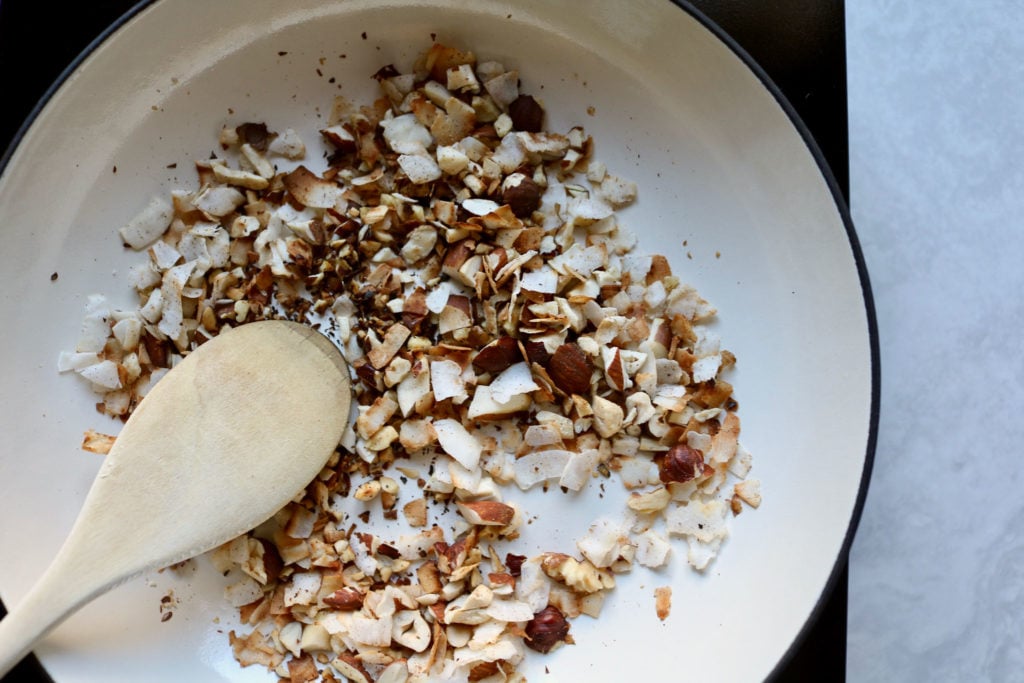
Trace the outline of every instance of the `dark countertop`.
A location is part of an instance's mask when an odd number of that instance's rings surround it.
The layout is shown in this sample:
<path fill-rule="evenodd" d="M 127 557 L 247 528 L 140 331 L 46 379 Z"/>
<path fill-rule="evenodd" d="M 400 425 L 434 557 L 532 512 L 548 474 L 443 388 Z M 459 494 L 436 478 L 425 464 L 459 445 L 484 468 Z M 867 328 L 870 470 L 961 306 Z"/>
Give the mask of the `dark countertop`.
<path fill-rule="evenodd" d="M 844 0 L 776 0 L 768 4 L 759 0 L 692 0 L 692 4 L 721 26 L 768 73 L 803 119 L 828 162 L 844 196 L 848 198 L 848 157 Z M 97 0 L 63 4 L 59 23 L 52 20 L 53 6 L 33 0 L 1 0 L 0 5 L 0 73 L 18 74 L 15 86 L 12 78 L 0 117 L 0 150 L 5 149 L 46 89 L 95 37 L 135 3 L 131 0 Z M 783 683 L 819 680 L 839 682 L 845 680 L 847 576 L 844 562 L 830 596 L 826 596 L 815 621 L 808 625 L 804 639 L 774 680 Z M 43 683 L 50 680 L 32 656 L 3 679 L 3 683 Z"/>

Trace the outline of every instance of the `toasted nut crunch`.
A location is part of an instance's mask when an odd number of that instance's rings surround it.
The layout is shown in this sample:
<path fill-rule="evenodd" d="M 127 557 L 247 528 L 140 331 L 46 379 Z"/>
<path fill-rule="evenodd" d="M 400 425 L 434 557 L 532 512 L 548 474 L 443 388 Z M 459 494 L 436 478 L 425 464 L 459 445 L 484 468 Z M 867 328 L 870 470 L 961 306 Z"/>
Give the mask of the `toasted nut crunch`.
<path fill-rule="evenodd" d="M 235 325 L 283 317 L 315 326 L 338 345 L 353 371 L 353 419 L 324 468 L 302 492 L 265 524 L 213 551 L 214 566 L 233 577 L 224 595 L 249 635 L 228 634 L 237 662 L 258 665 L 294 681 L 520 680 L 527 647 L 543 654 L 572 641 L 569 622 L 582 614 L 597 618 L 635 564 L 658 570 L 684 553 L 692 569 L 703 572 L 721 551 L 741 505 L 760 505 L 760 483 L 750 479 L 752 456 L 739 441 L 740 423 L 729 374 L 737 361 L 709 323 L 717 310 L 669 266 L 681 253 L 643 254 L 620 209 L 636 200 L 639 188 L 594 158 L 595 142 L 578 124 L 565 131 L 547 129 L 544 103 L 529 93 L 529 76 L 458 48 L 435 43 L 408 70 L 386 64 L 373 75 L 382 96 L 364 106 L 337 97 L 327 121 L 294 122 L 321 131 L 309 150 L 293 129 L 271 130 L 266 123 L 234 122 L 221 128 L 217 156 L 196 160 L 197 185 L 152 202 L 122 230 L 121 238 L 145 260 L 129 272 L 138 306 L 118 311 L 102 296 L 90 296 L 76 347 L 58 358 L 58 371 L 78 374 L 100 395 L 99 412 L 126 420 L 148 390 L 197 346 Z M 554 496 L 568 520 L 601 497 L 601 514 L 566 548 L 556 548 L 544 525 L 560 524 L 523 507 L 535 486 Z M 105 453 L 115 438 L 89 430 L 82 448 Z M 671 586 L 654 591 L 658 619 L 669 617 Z M 610 508 L 605 493 L 614 484 L 625 488 L 627 504 Z"/>

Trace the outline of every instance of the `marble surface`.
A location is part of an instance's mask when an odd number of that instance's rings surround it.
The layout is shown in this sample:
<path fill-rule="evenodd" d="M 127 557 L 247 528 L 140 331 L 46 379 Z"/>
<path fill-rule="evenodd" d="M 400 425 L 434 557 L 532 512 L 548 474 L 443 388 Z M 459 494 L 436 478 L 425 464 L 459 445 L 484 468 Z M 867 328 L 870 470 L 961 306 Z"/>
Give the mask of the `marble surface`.
<path fill-rule="evenodd" d="M 953 1 L 848 0 L 847 19 L 852 210 L 874 287 L 880 333 L 883 383 L 878 448 L 867 504 L 851 556 L 847 671 L 850 681 L 1024 681 L 1024 500 L 1020 445 L 1024 431 L 1024 354 L 1020 353 L 1024 324 L 1024 241 L 1021 223 L 1024 210 L 1024 7 L 1020 2 L 968 3 Z"/>

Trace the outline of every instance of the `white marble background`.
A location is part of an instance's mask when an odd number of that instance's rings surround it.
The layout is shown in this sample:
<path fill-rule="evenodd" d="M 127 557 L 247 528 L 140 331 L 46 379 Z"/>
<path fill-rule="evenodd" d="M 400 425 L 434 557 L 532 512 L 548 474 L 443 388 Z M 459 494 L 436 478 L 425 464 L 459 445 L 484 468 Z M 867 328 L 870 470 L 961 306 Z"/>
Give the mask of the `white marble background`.
<path fill-rule="evenodd" d="M 852 211 L 874 288 L 881 342 L 882 396 L 878 448 L 867 503 L 851 555 L 847 670 L 850 682 L 905 681 L 1024 681 L 1024 318 L 1024 3 L 1014 0 L 983 3 L 958 0 L 846 0 L 847 21 Z"/>

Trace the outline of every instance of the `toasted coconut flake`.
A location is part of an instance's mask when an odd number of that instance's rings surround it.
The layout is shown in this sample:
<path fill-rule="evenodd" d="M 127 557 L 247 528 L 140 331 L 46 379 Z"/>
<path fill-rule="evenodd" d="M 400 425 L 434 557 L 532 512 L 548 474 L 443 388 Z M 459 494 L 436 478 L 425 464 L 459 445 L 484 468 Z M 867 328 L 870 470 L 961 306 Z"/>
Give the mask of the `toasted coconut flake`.
<path fill-rule="evenodd" d="M 709 543 L 703 543 L 693 537 L 687 537 L 688 548 L 687 559 L 690 565 L 695 569 L 699 571 L 704 571 L 716 557 L 721 545 L 721 539 L 716 539 Z"/>
<path fill-rule="evenodd" d="M 225 587 L 224 592 L 225 598 L 232 606 L 239 607 L 253 602 L 263 596 L 263 592 L 262 588 L 258 582 L 250 577 L 246 576 L 240 580 Z"/>
<path fill-rule="evenodd" d="M 401 115 L 381 123 L 384 133 L 384 139 L 394 152 L 404 155 L 424 154 L 433 144 L 433 139 L 428 129 L 418 122 L 415 115 L 410 113 Z"/>
<path fill-rule="evenodd" d="M 528 621 L 533 618 L 534 613 L 529 604 L 516 600 L 494 600 L 486 609 L 486 614 L 492 619 L 502 622 L 523 622 Z"/>
<path fill-rule="evenodd" d="M 293 658 L 287 662 L 288 677 L 291 683 L 309 683 L 319 678 L 320 673 L 312 657 L 308 655 Z"/>
<path fill-rule="evenodd" d="M 548 450 L 529 454 L 516 460 L 514 466 L 514 475 L 516 483 L 521 489 L 526 490 L 540 483 L 561 477 L 569 461 L 573 454 L 564 450 Z"/>
<path fill-rule="evenodd" d="M 470 593 L 457 598 L 446 606 L 444 612 L 445 622 L 449 624 L 458 624 L 477 625 L 482 623 L 489 618 L 484 610 L 493 602 L 493 591 L 485 585 L 481 584 Z"/>
<path fill-rule="evenodd" d="M 442 172 L 436 161 L 431 157 L 425 154 L 403 154 L 398 157 L 398 163 L 402 170 L 411 182 L 418 184 L 425 184 L 441 178 Z"/>
<path fill-rule="evenodd" d="M 521 139 L 516 135 L 505 135 L 498 147 L 494 151 L 491 157 L 492 161 L 497 164 L 502 172 L 509 173 L 523 165 L 527 159 L 527 150 Z M 501 123 L 495 123 L 496 127 Z M 501 117 L 508 119 L 505 115 Z M 500 122 L 503 118 L 498 118 Z"/>
<path fill-rule="evenodd" d="M 671 586 L 656 587 L 654 592 L 655 596 L 655 602 L 656 614 L 659 620 L 663 621 L 669 616 L 671 609 L 671 604 L 672 590 Z"/>
<path fill-rule="evenodd" d="M 111 332 L 110 321 L 110 310 L 104 297 L 94 295 L 89 297 L 86 309 L 86 314 L 83 319 L 75 349 L 79 353 L 97 353 L 102 351 Z"/>
<path fill-rule="evenodd" d="M 418 611 L 405 610 L 397 613 L 393 619 L 392 632 L 392 639 L 397 643 L 417 653 L 422 652 L 431 644 L 431 629 Z"/>
<path fill-rule="evenodd" d="M 623 425 L 624 419 L 624 412 L 621 406 L 600 396 L 595 396 L 592 405 L 594 413 L 594 429 L 602 438 L 610 438 L 619 432 Z"/>
<path fill-rule="evenodd" d="M 414 559 L 422 559 L 438 543 L 444 541 L 444 533 L 440 527 L 434 526 L 419 533 L 399 535 L 393 544 L 403 558 Z"/>
<path fill-rule="evenodd" d="M 427 447 L 437 440 L 436 432 L 430 421 L 425 419 L 410 419 L 402 422 L 399 434 L 399 440 L 403 447 L 409 452 L 414 452 Z"/>
<path fill-rule="evenodd" d="M 342 189 L 335 182 L 321 178 L 301 164 L 294 170 L 282 178 L 285 187 L 295 200 L 307 207 L 314 208 L 333 208 L 338 202 L 342 195 Z"/>
<path fill-rule="evenodd" d="M 284 659 L 283 655 L 275 650 L 266 636 L 258 631 L 254 631 L 244 638 L 236 635 L 233 630 L 229 634 L 229 640 L 236 660 L 244 667 L 254 665 L 260 665 L 270 669 L 276 668 Z"/>
<path fill-rule="evenodd" d="M 609 567 L 626 552 L 624 548 L 631 545 L 628 528 L 624 522 L 606 517 L 599 517 L 589 528 L 587 533 L 577 541 L 577 546 L 581 553 L 595 566 L 601 568 Z"/>
<path fill-rule="evenodd" d="M 395 323 L 386 332 L 383 340 L 369 351 L 367 357 L 373 367 L 377 369 L 382 369 L 387 366 L 411 335 L 411 331 L 400 323 Z"/>
<path fill-rule="evenodd" d="M 320 572 L 299 572 L 292 575 L 290 583 L 285 589 L 284 602 L 285 606 L 308 605 L 315 601 L 317 593 L 320 588 L 322 578 Z"/>
<path fill-rule="evenodd" d="M 667 526 L 670 533 L 694 538 L 701 543 L 710 543 L 714 541 L 723 539 L 727 534 L 726 517 L 727 505 L 722 500 L 716 499 L 705 501 L 695 499 L 684 505 L 679 505 L 667 512 L 666 517 Z"/>
<path fill-rule="evenodd" d="M 184 322 L 183 305 L 182 300 L 185 286 L 195 267 L 195 262 L 189 262 L 170 269 L 164 273 L 161 290 L 162 298 L 162 313 L 158 328 L 160 332 L 170 339 L 175 340 L 181 336 Z"/>
<path fill-rule="evenodd" d="M 136 250 L 144 249 L 157 240 L 170 227 L 174 214 L 174 210 L 172 204 L 161 197 L 153 197 L 145 208 L 120 229 L 120 234 L 125 244 Z"/>
<path fill-rule="evenodd" d="M 358 435 L 364 439 L 368 439 L 379 431 L 392 417 L 399 408 L 398 404 L 389 393 L 377 398 L 372 405 L 360 410 L 360 414 L 356 421 L 356 430 Z"/>
<path fill-rule="evenodd" d="M 744 479 L 750 471 L 752 459 L 751 454 L 744 448 L 742 444 L 738 444 L 735 455 L 729 463 L 728 468 L 731 473 L 740 479 Z"/>
<path fill-rule="evenodd" d="M 104 360 L 94 364 L 84 367 L 78 371 L 81 376 L 89 381 L 96 386 L 104 390 L 116 390 L 122 387 L 118 365 L 112 361 Z"/>
<path fill-rule="evenodd" d="M 648 457 L 640 456 L 633 457 L 629 456 L 616 458 L 615 462 L 618 467 L 619 476 L 624 486 L 628 489 L 641 488 L 650 484 L 657 484 L 659 480 L 657 465 Z"/>
<path fill-rule="evenodd" d="M 714 378 L 718 373 L 722 359 L 720 354 L 714 354 L 712 355 L 703 357 L 694 362 L 691 371 L 692 378 L 694 382 L 704 382 Z"/>
<path fill-rule="evenodd" d="M 393 621 L 391 617 L 375 618 L 358 613 L 353 615 L 349 625 L 349 636 L 358 643 L 370 646 L 387 647 L 391 644 Z"/>
<path fill-rule="evenodd" d="M 58 359 L 58 363 L 57 367 L 59 372 L 79 371 L 100 361 L 99 355 L 95 352 L 77 353 L 79 352 L 61 352 Z"/>
<path fill-rule="evenodd" d="M 165 271 L 178 263 L 182 258 L 181 253 L 175 248 L 163 240 L 158 240 L 150 246 L 150 254 L 155 265 L 159 271 Z"/>
<path fill-rule="evenodd" d="M 217 181 L 227 184 L 241 187 L 253 190 L 262 190 L 268 187 L 269 181 L 265 178 L 255 173 L 230 168 L 220 161 L 215 160 L 210 163 L 210 167 Z"/>
<path fill-rule="evenodd" d="M 431 384 L 435 400 L 440 401 L 451 398 L 457 403 L 461 403 L 468 398 L 467 388 L 462 375 L 463 371 L 459 364 L 450 360 L 431 361 L 430 370 Z"/>
<path fill-rule="evenodd" d="M 762 498 L 760 490 L 760 481 L 755 479 L 751 479 L 736 483 L 734 489 L 735 495 L 752 507 L 757 508 L 761 505 Z"/>
<path fill-rule="evenodd" d="M 418 361 L 412 367 L 409 374 L 397 384 L 396 391 L 398 404 L 403 416 L 408 417 L 417 407 L 432 399 L 431 386 L 431 379 L 429 366 L 426 362 Z"/>
<path fill-rule="evenodd" d="M 528 364 L 524 362 L 520 362 L 509 367 L 493 380 L 490 386 L 490 392 L 493 399 L 499 403 L 507 403 L 515 397 L 524 395 L 540 389 L 540 387 L 534 380 Z"/>
<path fill-rule="evenodd" d="M 102 455 L 108 454 L 113 446 L 116 437 L 109 435 L 100 433 L 90 429 L 85 431 L 81 446 L 82 450 Z"/>
<path fill-rule="evenodd" d="M 268 143 L 267 152 L 274 154 L 290 159 L 295 160 L 303 158 L 306 152 L 305 146 L 301 138 L 294 129 L 288 128 Z"/>
<path fill-rule="evenodd" d="M 409 677 L 409 670 L 406 662 L 399 660 L 393 662 L 386 666 L 377 679 L 377 683 L 406 683 Z"/>
<path fill-rule="evenodd" d="M 438 145 L 451 145 L 461 140 L 472 133 L 476 123 L 476 113 L 472 106 L 451 95 L 443 103 L 445 112 L 436 116 L 430 127 L 430 132 Z"/>
<path fill-rule="evenodd" d="M 482 450 L 480 442 L 458 421 L 451 419 L 441 419 L 433 423 L 439 444 L 443 450 L 465 468 L 471 470 L 475 469 L 479 463 Z"/>
<path fill-rule="evenodd" d="M 652 529 L 648 529 L 635 538 L 636 552 L 635 558 L 638 564 L 651 568 L 658 568 L 664 566 L 668 561 L 672 547 L 668 539 L 658 532 Z"/>
<path fill-rule="evenodd" d="M 245 202 L 245 195 L 233 187 L 220 185 L 221 186 L 208 186 L 202 189 L 192 200 L 196 208 L 211 216 L 221 217 L 230 214 Z"/>
<path fill-rule="evenodd" d="M 418 498 L 407 503 L 403 506 L 402 510 L 406 520 L 411 527 L 422 527 L 426 526 L 428 522 L 426 504 L 426 500 L 422 498 Z"/>
<path fill-rule="evenodd" d="M 545 266 L 540 269 L 535 271 L 523 272 L 521 279 L 521 285 L 522 289 L 535 292 L 549 294 L 553 294 L 557 291 L 558 283 L 558 273 L 549 266 Z"/>
<path fill-rule="evenodd" d="M 373 680 L 360 661 L 354 656 L 348 653 L 343 653 L 331 662 L 331 666 L 347 679 L 353 683 L 372 683 Z"/>
<path fill-rule="evenodd" d="M 305 539 L 311 536 L 318 517 L 316 511 L 299 505 L 292 506 L 291 515 L 284 527 L 284 532 L 292 538 Z"/>
<path fill-rule="evenodd" d="M 522 658 L 523 654 L 520 648 L 511 639 L 501 639 L 495 643 L 475 650 L 470 647 L 457 648 L 453 654 L 453 661 L 456 666 L 463 667 L 472 665 L 481 662 L 508 661 Z"/>
<path fill-rule="evenodd" d="M 564 439 L 573 438 L 571 422 L 569 422 L 569 435 L 562 433 L 558 426 L 551 424 L 544 424 L 532 425 L 528 427 L 524 435 L 524 441 L 528 446 L 535 447 L 562 445 Z"/>
<path fill-rule="evenodd" d="M 661 486 L 643 493 L 633 493 L 628 500 L 627 504 L 630 509 L 642 514 L 655 514 L 663 510 L 667 505 L 671 498 L 670 492 L 665 487 Z"/>
<path fill-rule="evenodd" d="M 401 251 L 401 257 L 410 263 L 415 263 L 421 260 L 430 254 L 434 248 L 437 242 L 437 230 L 431 226 L 424 225 L 416 228 L 408 235 L 407 240 Z"/>
<path fill-rule="evenodd" d="M 559 485 L 573 491 L 580 491 L 591 478 L 601 458 L 601 452 L 596 449 L 585 449 L 579 452 L 573 453 L 560 476 Z"/>
<path fill-rule="evenodd" d="M 520 394 L 512 397 L 506 402 L 499 402 L 493 398 L 491 386 L 477 386 L 467 413 L 468 419 L 490 419 L 528 410 L 532 404 L 532 397 L 528 394 Z"/>
<path fill-rule="evenodd" d="M 519 97 L 519 75 L 517 71 L 512 70 L 510 71 L 501 73 L 485 81 L 484 86 L 487 92 L 502 109 L 507 110 L 508 106 Z"/>
<path fill-rule="evenodd" d="M 698 322 L 714 316 L 717 310 L 699 295 L 692 286 L 683 284 L 674 288 L 667 298 L 665 313 L 670 317 L 677 315 L 681 315 L 691 322 Z"/>
<path fill-rule="evenodd" d="M 462 208 L 471 213 L 477 216 L 484 216 L 493 212 L 499 208 L 499 204 L 491 200 L 471 198 L 462 202 Z"/>
<path fill-rule="evenodd" d="M 737 414 L 729 412 L 725 415 L 720 428 L 713 438 L 711 447 L 708 451 L 706 461 L 714 466 L 727 463 L 732 460 L 737 451 L 740 422 Z"/>

